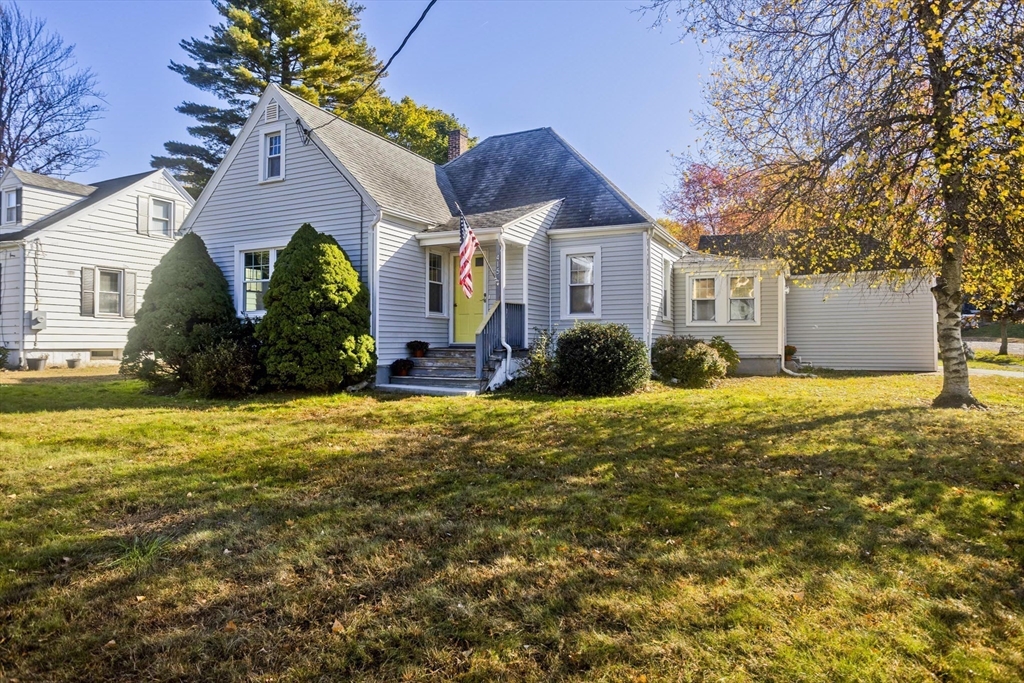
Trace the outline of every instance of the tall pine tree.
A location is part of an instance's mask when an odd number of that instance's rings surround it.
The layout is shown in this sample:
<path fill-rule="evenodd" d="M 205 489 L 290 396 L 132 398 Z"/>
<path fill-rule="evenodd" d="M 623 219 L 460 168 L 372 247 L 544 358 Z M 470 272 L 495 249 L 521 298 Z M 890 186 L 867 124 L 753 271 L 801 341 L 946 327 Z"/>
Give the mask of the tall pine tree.
<path fill-rule="evenodd" d="M 459 126 L 454 116 L 407 101 L 392 103 L 376 85 L 351 109 L 345 108 L 357 98 L 381 66 L 360 30 L 357 13 L 362 9 L 346 0 L 212 0 L 223 21 L 212 27 L 212 35 L 180 42 L 193 64 L 171 62 L 170 68 L 199 89 L 213 94 L 224 103 L 220 107 L 186 101 L 175 109 L 199 122 L 187 130 L 197 141 L 165 143 L 166 156 L 153 156 L 152 166 L 167 168 L 197 196 L 218 166 L 263 90 L 272 82 L 324 108 L 332 110 L 440 163 L 444 161 L 447 148 L 446 131 Z"/>

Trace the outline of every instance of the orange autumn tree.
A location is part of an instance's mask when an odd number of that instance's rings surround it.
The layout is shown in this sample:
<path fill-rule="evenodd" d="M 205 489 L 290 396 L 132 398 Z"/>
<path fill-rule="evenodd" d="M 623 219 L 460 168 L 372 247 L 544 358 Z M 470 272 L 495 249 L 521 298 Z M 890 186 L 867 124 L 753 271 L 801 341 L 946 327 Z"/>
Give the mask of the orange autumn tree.
<path fill-rule="evenodd" d="M 1024 212 L 1024 5 L 1020 0 L 808 0 L 800 2 L 769 0 L 653 0 L 647 8 L 659 22 L 680 21 L 686 32 L 706 40 L 721 59 L 707 81 L 705 95 L 710 108 L 698 119 L 717 157 L 757 174 L 772 191 L 763 195 L 758 217 L 770 230 L 779 228 L 798 206 L 804 224 L 819 227 L 803 244 L 819 264 L 833 260 L 838 249 L 856 258 L 859 244 L 883 245 L 870 251 L 876 267 L 914 261 L 934 273 L 943 384 L 933 406 L 980 406 L 972 394 L 960 332 L 960 310 L 964 295 L 964 274 L 972 254 L 1001 253 L 1019 261 Z"/>

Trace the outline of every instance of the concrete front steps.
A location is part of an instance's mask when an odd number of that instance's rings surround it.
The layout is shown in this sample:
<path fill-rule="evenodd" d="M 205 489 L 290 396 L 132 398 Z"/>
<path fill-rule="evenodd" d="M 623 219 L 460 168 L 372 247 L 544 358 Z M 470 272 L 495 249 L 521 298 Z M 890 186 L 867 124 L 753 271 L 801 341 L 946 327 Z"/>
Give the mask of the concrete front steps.
<path fill-rule="evenodd" d="M 415 365 L 407 377 L 392 376 L 388 385 L 377 385 L 380 389 L 437 395 L 476 395 L 486 386 L 486 382 L 476 379 L 476 369 L 475 348 L 445 347 L 443 348 L 430 348 L 424 358 L 410 358 Z"/>

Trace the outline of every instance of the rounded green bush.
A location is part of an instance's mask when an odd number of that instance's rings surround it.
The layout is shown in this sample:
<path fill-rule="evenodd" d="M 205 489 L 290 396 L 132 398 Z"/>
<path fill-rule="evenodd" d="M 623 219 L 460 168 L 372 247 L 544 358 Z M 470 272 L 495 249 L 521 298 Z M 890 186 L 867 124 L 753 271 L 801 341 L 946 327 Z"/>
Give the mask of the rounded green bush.
<path fill-rule="evenodd" d="M 276 387 L 328 391 L 372 377 L 376 369 L 375 343 L 370 334 L 369 294 L 347 256 L 333 237 L 318 232 L 308 223 L 300 227 L 277 257 L 265 299 L 266 314 L 257 326 L 256 335 L 262 345 L 260 356 L 266 367 L 268 380 Z"/>
<path fill-rule="evenodd" d="M 617 324 L 577 323 L 574 327 L 562 333 L 557 340 L 554 375 L 558 389 L 566 393 L 591 396 L 606 395 L 620 395 L 634 392 L 646 386 L 651 376 L 651 367 L 645 343 L 634 336 L 626 325 Z"/>
<path fill-rule="evenodd" d="M 664 336 L 657 339 L 652 346 L 651 355 L 653 368 L 658 377 L 666 382 L 692 388 L 708 387 L 726 376 L 728 364 L 716 350 L 701 340 L 691 337 Z"/>
<path fill-rule="evenodd" d="M 151 283 L 146 289 L 142 304 L 135 316 L 135 326 L 129 331 L 121 365 L 121 374 L 142 379 L 154 387 L 178 389 L 188 381 L 186 364 L 190 356 L 222 337 L 226 330 L 238 324 L 225 276 L 211 258 L 203 240 L 195 233 L 188 233 L 176 242 L 153 270 Z"/>
<path fill-rule="evenodd" d="M 259 357 L 260 344 L 255 337 L 255 325 L 250 319 L 237 322 L 233 329 L 225 330 L 222 336 L 191 355 L 187 360 L 182 374 L 185 378 L 184 387 L 196 395 L 205 398 L 234 398 L 246 396 L 259 390 L 265 379 L 265 371 Z"/>
<path fill-rule="evenodd" d="M 706 343 L 718 352 L 727 365 L 727 374 L 732 375 L 736 373 L 740 363 L 740 357 L 732 345 L 721 336 L 714 336 Z"/>

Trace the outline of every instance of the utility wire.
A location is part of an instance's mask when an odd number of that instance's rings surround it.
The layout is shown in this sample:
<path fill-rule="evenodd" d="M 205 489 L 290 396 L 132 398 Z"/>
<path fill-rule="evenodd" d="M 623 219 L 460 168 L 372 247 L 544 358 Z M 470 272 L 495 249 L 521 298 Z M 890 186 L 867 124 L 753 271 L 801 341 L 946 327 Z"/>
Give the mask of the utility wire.
<path fill-rule="evenodd" d="M 397 49 L 383 66 L 376 74 L 369 84 L 361 91 L 353 101 L 341 108 L 347 110 L 354 106 L 376 83 L 379 79 L 387 70 L 406 45 L 409 40 L 421 24 L 437 0 L 430 0 L 425 8 L 419 18 L 407 34 Z M 324 123 L 308 130 L 307 134 L 322 128 L 332 122 L 333 118 Z"/>

